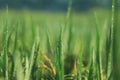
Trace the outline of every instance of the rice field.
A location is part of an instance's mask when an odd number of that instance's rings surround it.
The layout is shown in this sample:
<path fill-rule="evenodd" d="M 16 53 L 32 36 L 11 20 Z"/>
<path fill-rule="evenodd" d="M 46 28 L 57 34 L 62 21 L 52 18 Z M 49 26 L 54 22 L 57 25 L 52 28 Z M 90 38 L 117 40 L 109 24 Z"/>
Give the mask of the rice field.
<path fill-rule="evenodd" d="M 38 12 L 24 10 L 22 11 L 17 11 L 11 10 L 7 6 L 5 10 L 0 10 L 0 80 L 120 80 L 120 66 L 119 62 L 120 58 L 120 42 L 119 44 L 120 38 L 119 39 L 120 31 L 120 26 L 119 28 L 120 22 L 119 7 L 116 0 L 112 0 L 111 10 L 105 9 L 92 9 L 88 11 L 84 12 L 77 13 L 73 11 L 70 3 L 68 7 L 68 11 L 63 13 L 46 12 L 36 11 Z"/>

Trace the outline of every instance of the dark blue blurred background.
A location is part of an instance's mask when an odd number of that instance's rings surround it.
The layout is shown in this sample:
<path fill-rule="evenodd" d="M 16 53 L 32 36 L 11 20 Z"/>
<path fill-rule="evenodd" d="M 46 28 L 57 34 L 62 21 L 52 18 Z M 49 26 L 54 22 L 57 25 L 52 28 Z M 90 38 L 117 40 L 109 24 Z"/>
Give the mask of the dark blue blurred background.
<path fill-rule="evenodd" d="M 0 8 L 3 9 L 7 6 L 12 9 L 16 9 L 18 10 L 22 9 L 37 10 L 43 10 L 58 11 L 66 11 L 67 9 L 69 0 L 0 0 Z M 83 11 L 91 9 L 91 8 L 100 7 L 108 8 L 109 9 L 111 4 L 111 0 L 73 0 L 73 6 L 72 4 L 73 10 L 78 11 Z"/>

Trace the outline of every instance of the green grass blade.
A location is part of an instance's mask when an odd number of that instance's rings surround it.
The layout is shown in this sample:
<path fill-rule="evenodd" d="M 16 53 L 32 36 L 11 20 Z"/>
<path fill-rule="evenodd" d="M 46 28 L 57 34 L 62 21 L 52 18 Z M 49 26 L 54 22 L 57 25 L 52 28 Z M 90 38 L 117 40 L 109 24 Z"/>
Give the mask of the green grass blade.
<path fill-rule="evenodd" d="M 73 28 L 72 21 L 72 0 L 70 0 L 69 3 L 67 15 L 67 23 L 65 24 L 68 24 L 64 27 L 67 27 L 68 31 L 68 39 L 67 46 L 68 50 L 67 48 L 68 53 L 71 52 L 72 47 L 71 49 L 72 45 L 72 38 L 73 40 L 72 35 L 72 26 Z"/>
<path fill-rule="evenodd" d="M 19 23 L 17 23 L 17 27 L 15 29 L 15 34 L 14 45 L 12 54 L 12 58 L 11 59 L 12 65 L 10 73 L 10 77 L 8 78 L 13 79 L 14 79 L 15 69 L 15 60 L 14 62 L 15 56 L 13 56 L 17 54 L 16 53 L 18 46 L 18 41 L 17 43 L 18 37 L 18 31 Z"/>
<path fill-rule="evenodd" d="M 32 44 L 34 42 L 35 38 L 35 30 L 36 32 L 34 25 L 33 19 L 31 15 L 31 25 L 32 37 Z"/>
<path fill-rule="evenodd" d="M 100 80 L 102 79 L 102 68 L 100 67 L 102 67 L 101 63 L 101 59 L 100 46 L 100 39 L 99 26 L 97 16 L 95 12 L 94 16 L 95 14 L 95 19 L 96 23 L 95 21 L 96 26 L 95 24 L 96 28 L 96 56 L 97 70 L 97 74 L 98 78 L 97 76 L 98 80 Z"/>
<path fill-rule="evenodd" d="M 23 68 L 20 56 L 20 53 L 18 52 L 16 52 L 14 56 L 15 68 L 15 75 L 17 80 L 24 80 L 24 75 Z"/>
<path fill-rule="evenodd" d="M 34 61 L 31 71 L 31 76 L 33 80 L 36 80 L 35 71 L 36 73 L 37 64 L 37 60 L 39 51 L 40 43 L 38 43 L 40 42 L 36 43 L 36 45 L 35 49 L 36 47 L 34 57 Z"/>
<path fill-rule="evenodd" d="M 78 72 L 77 76 L 78 80 L 82 80 L 82 61 L 83 57 L 82 59 L 83 53 L 83 45 L 80 46 L 82 46 L 80 50 L 79 56 L 77 62 L 77 70 Z"/>
<path fill-rule="evenodd" d="M 32 52 L 30 56 L 30 61 L 26 55 L 26 70 L 25 79 L 23 80 L 30 80 L 31 76 L 31 74 L 34 62 L 35 52 L 35 43 L 34 43 L 32 48 Z"/>
<path fill-rule="evenodd" d="M 47 48 L 47 53 L 51 54 L 52 52 L 51 44 L 50 40 L 50 36 L 47 30 L 46 35 L 46 42 L 47 46 L 46 44 Z"/>
<path fill-rule="evenodd" d="M 112 53 L 111 55 L 112 51 L 111 53 L 112 48 L 111 41 L 111 28 L 108 28 L 106 39 L 106 69 L 105 67 L 106 76 L 107 80 L 110 74 L 111 70 L 112 69 L 110 69 L 112 65 L 112 59 L 111 61 L 112 57 Z"/>
<path fill-rule="evenodd" d="M 64 56 L 62 52 L 62 27 L 60 27 L 60 31 L 59 36 L 57 41 L 56 54 L 56 80 L 64 80 Z"/>
<path fill-rule="evenodd" d="M 5 70 L 4 68 L 4 74 L 5 80 L 6 80 L 10 79 L 8 77 L 8 8 L 7 6 L 6 16 L 6 20 L 4 32 L 5 39 L 4 42 L 4 54 L 3 58 L 4 62 L 4 66 Z"/>
<path fill-rule="evenodd" d="M 112 51 L 113 61 L 113 80 L 119 80 L 120 78 L 119 74 L 120 76 L 120 69 L 119 71 L 120 65 L 119 63 L 120 59 L 119 56 L 120 58 L 120 53 L 119 55 L 120 51 L 119 47 L 120 49 L 120 43 L 119 45 L 120 38 L 118 37 L 120 34 L 120 27 L 118 23 L 119 23 L 119 15 L 118 10 L 119 12 L 119 6 L 118 1 L 120 0 L 112 0 L 112 25 L 111 23 L 112 32 L 111 37 L 112 35 L 112 49 L 113 53 Z"/>
<path fill-rule="evenodd" d="M 89 72 L 88 80 L 94 80 L 95 79 L 96 71 L 96 67 L 95 69 L 96 65 L 96 60 L 95 56 L 96 58 L 95 49 L 93 46 L 92 52 L 90 58 L 91 56 L 91 60 Z"/>

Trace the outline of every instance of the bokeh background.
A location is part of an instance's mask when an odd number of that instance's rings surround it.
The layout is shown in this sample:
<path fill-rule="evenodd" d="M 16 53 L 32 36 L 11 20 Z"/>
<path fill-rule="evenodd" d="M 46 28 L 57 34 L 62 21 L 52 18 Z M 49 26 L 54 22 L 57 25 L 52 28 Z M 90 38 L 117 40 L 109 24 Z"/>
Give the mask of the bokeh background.
<path fill-rule="evenodd" d="M 56 11 L 67 11 L 68 5 L 69 0 L 0 0 L 0 8 L 3 9 L 7 6 L 5 5 L 8 5 L 10 9 L 14 9 L 19 10 L 23 9 L 34 10 L 41 10 Z M 73 0 L 73 5 L 72 3 L 73 10 L 78 12 L 80 11 L 84 11 L 88 10 L 92 8 L 99 7 L 103 8 L 107 8 L 107 9 L 111 8 L 111 5 L 112 1 L 110 0 Z"/>

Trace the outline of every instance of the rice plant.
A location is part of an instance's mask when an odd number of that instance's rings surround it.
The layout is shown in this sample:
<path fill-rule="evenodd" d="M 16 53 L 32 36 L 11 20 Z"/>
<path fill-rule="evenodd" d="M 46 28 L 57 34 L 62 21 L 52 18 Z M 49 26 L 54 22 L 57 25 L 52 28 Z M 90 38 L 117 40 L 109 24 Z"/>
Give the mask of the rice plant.
<path fill-rule="evenodd" d="M 119 80 L 120 71 L 119 68 L 120 67 L 119 62 L 119 51 L 120 53 L 119 48 L 120 47 L 119 42 L 119 11 L 118 0 L 112 0 L 112 9 L 111 22 L 106 24 L 110 24 L 105 26 L 106 30 L 102 31 L 104 28 L 102 23 L 105 22 L 105 18 L 109 18 L 105 16 L 109 15 L 109 11 L 105 13 L 104 11 L 99 11 L 102 13 L 96 12 L 100 10 L 92 10 L 87 12 L 81 13 L 74 13 L 74 10 L 72 9 L 72 5 L 74 5 L 74 1 L 70 0 L 68 4 L 68 9 L 67 13 L 53 15 L 57 13 L 47 15 L 43 14 L 38 14 L 25 11 L 15 15 L 13 13 L 15 12 L 8 11 L 8 6 L 6 10 L 6 11 L 0 14 L 0 80 Z M 98 16 L 102 14 L 105 14 L 103 15 L 106 17 Z M 92 17 L 90 12 L 95 12 L 95 14 L 92 13 Z M 61 16 L 64 16 L 64 19 L 61 19 Z M 103 32 L 104 35 L 101 35 L 101 32 Z M 59 19 L 56 18 L 58 17 Z"/>

